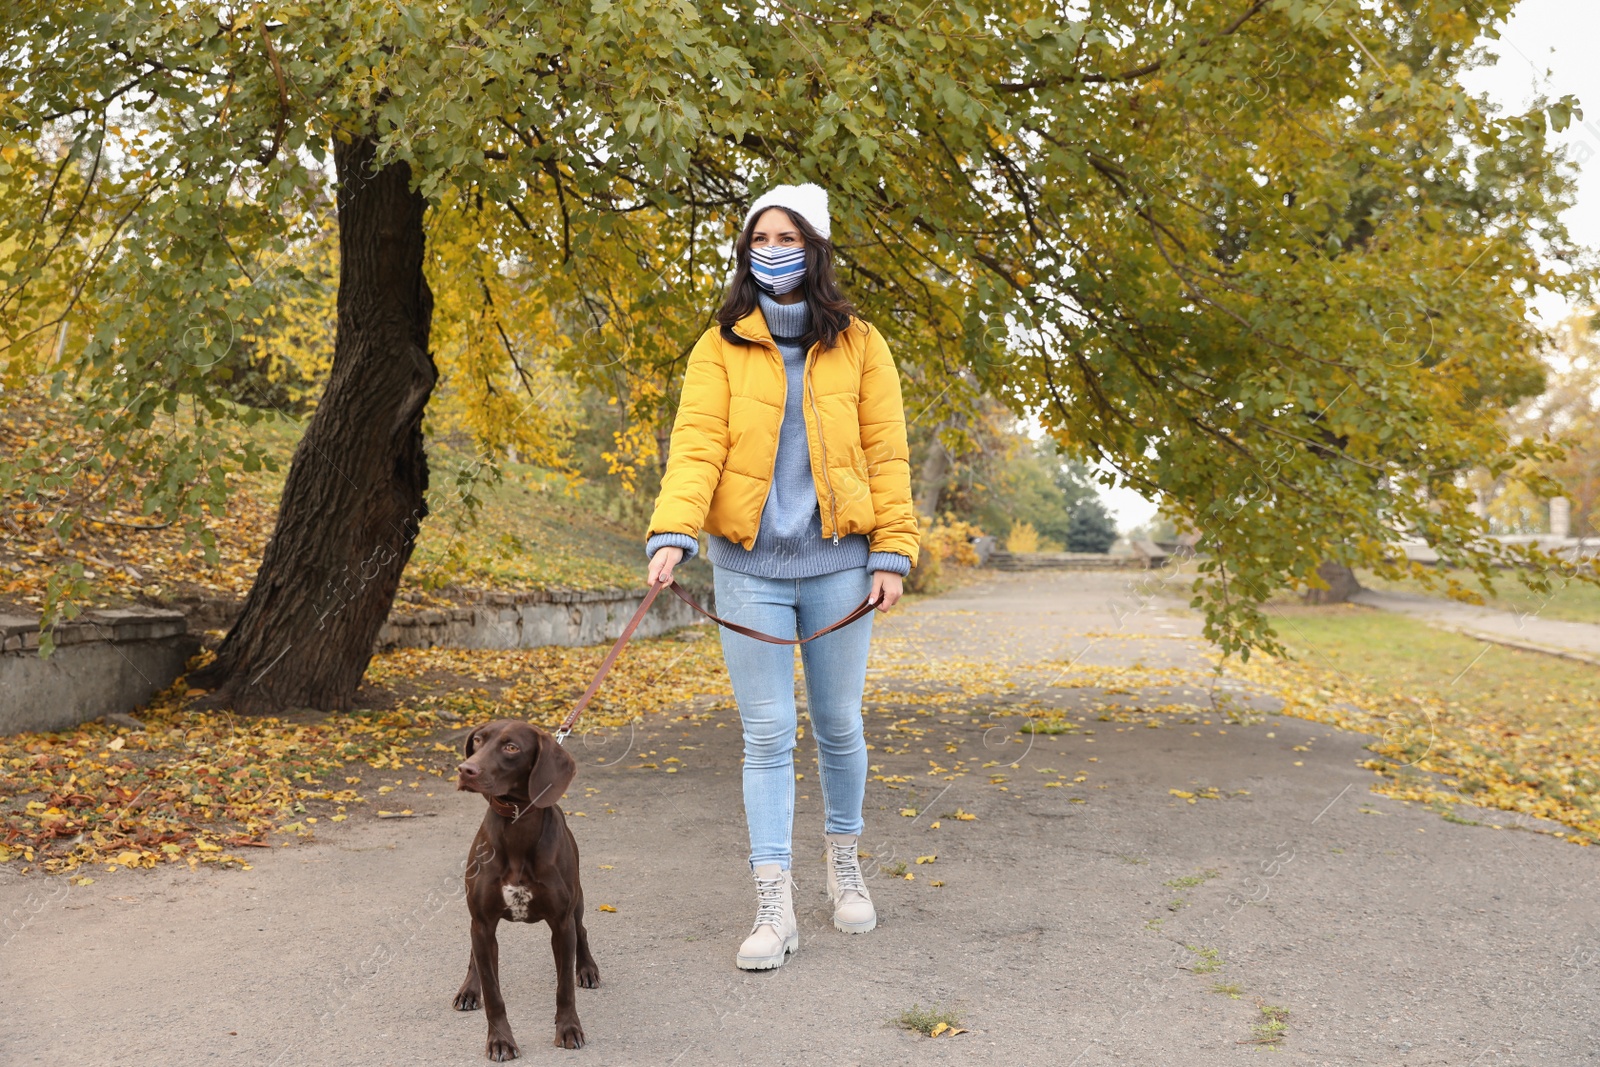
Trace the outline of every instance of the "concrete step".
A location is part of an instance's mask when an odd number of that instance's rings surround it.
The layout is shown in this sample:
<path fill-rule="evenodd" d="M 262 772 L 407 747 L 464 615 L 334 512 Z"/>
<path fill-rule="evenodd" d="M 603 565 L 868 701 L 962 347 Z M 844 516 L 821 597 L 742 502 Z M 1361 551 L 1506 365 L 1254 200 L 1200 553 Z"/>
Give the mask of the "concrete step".
<path fill-rule="evenodd" d="M 1112 556 L 1103 554 L 1059 552 L 1037 553 L 1015 553 L 997 549 L 989 554 L 985 565 L 996 570 L 1009 571 L 1146 569 L 1146 560 L 1139 556 Z"/>

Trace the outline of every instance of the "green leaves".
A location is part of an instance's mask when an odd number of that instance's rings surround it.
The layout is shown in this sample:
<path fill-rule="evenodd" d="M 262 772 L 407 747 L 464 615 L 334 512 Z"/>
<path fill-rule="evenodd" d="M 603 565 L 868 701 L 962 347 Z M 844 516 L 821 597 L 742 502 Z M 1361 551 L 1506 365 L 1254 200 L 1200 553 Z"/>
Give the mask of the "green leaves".
<path fill-rule="evenodd" d="M 0 462 L 0 484 L 37 499 L 104 459 L 141 473 L 141 508 L 192 524 L 223 499 L 216 471 L 259 460 L 233 437 L 253 359 L 306 403 L 326 362 L 332 219 L 325 150 L 332 138 L 374 130 L 387 158 L 405 158 L 431 202 L 443 421 L 480 441 L 549 456 L 569 430 L 559 413 L 537 434 L 516 428 L 544 366 L 622 398 L 617 464 L 647 468 L 653 431 L 671 417 L 682 357 L 720 296 L 726 250 L 751 195 L 778 181 L 818 180 L 830 190 L 840 276 L 865 317 L 890 336 L 914 417 L 937 420 L 985 390 L 1162 501 L 1215 549 L 1199 596 L 1217 639 L 1237 650 L 1271 639 L 1259 603 L 1330 556 L 1371 563 L 1401 531 L 1425 532 L 1451 558 L 1476 554 L 1477 520 L 1449 487 L 1469 468 L 1510 462 L 1498 412 L 1538 383 L 1522 301 L 1533 286 L 1577 294 L 1593 282 L 1586 270 L 1547 271 L 1539 261 L 1584 263 L 1558 220 L 1574 186 L 1545 140 L 1582 116 L 1571 98 L 1496 120 L 1458 82 L 1475 41 L 1511 8 L 1505 0 L 1466 13 L 1410 2 L 1188 0 L 1170 10 L 1112 1 L 1076 22 L 1039 3 L 716 5 L 641 0 L 405 6 L 349 0 L 308 5 L 268 3 L 225 15 L 173 5 L 82 5 L 48 13 L 0 48 L 23 89 L 0 96 L 0 292 L 8 383 L 47 371 L 79 400 L 100 447 L 73 456 L 51 441 Z"/>
<path fill-rule="evenodd" d="M 1546 108 L 1550 129 L 1554 132 L 1562 132 L 1575 120 L 1582 121 L 1583 114 L 1576 97 L 1568 94 Z"/>

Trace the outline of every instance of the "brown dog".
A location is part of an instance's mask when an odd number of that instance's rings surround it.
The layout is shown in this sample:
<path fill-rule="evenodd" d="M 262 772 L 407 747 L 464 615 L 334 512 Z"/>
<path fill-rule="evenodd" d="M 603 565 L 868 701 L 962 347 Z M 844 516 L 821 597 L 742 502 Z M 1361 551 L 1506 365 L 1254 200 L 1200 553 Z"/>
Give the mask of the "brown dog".
<path fill-rule="evenodd" d="M 575 777 L 576 762 L 548 733 L 523 721 L 495 720 L 473 730 L 464 743 L 465 760 L 458 765 L 458 789 L 483 793 L 490 802 L 473 842 L 466 873 L 466 894 L 471 923 L 471 951 L 467 975 L 452 1003 L 457 1010 L 470 1011 L 483 1004 L 488 1022 L 486 1057 L 497 1062 L 517 1058 L 521 1053 L 510 1029 L 499 984 L 496 927 L 501 920 L 549 924 L 557 977 L 554 1045 L 574 1050 L 585 1041 L 575 1004 L 575 984 L 591 989 L 600 983 L 584 924 L 578 848 L 557 802 Z"/>

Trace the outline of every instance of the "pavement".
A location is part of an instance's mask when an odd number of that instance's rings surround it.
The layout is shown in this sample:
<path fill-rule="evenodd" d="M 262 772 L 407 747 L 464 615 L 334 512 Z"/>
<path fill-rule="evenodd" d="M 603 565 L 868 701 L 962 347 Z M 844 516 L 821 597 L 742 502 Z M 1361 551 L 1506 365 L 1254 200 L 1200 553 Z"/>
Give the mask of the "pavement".
<path fill-rule="evenodd" d="M 1350 598 L 1352 602 L 1390 612 L 1411 616 L 1432 625 L 1496 643 L 1600 665 L 1600 624 L 1545 618 L 1534 612 L 1508 611 L 1406 592 L 1364 589 Z"/>
<path fill-rule="evenodd" d="M 587 1048 L 552 1049 L 553 977 L 545 930 L 501 927 L 501 972 L 513 1029 L 528 1063 L 663 1065 L 930 1063 L 1057 1064 L 1577 1065 L 1600 1062 L 1600 903 L 1593 892 L 1600 854 L 1537 833 L 1509 813 L 1457 811 L 1488 825 L 1465 825 L 1372 793 L 1363 736 L 1272 714 L 1270 702 L 1177 681 L 1156 694 L 1061 687 L 1083 673 L 1132 665 L 1204 668 L 1199 619 L 1175 601 L 1141 592 L 1127 575 L 1061 572 L 1000 577 L 878 617 L 866 723 L 874 762 L 863 842 L 880 928 L 853 938 L 832 930 L 822 881 L 821 815 L 810 736 L 801 741 L 796 826 L 800 951 L 778 971 L 747 975 L 731 961 L 754 913 L 741 805 L 737 716 L 725 701 L 704 698 L 624 734 L 588 737 L 565 808 L 578 839 L 600 988 L 577 991 Z M 484 1014 L 450 1009 L 469 956 L 460 871 L 484 801 L 433 781 L 390 795 L 420 817 L 381 821 L 367 814 L 256 858 L 253 871 L 169 868 L 101 875 L 90 885 L 0 870 L 0 1064 L 466 1065 L 483 1062 Z M 893 1023 L 912 1006 L 949 1011 L 966 1033 L 929 1039 Z M 1155 717 L 1156 728 L 1104 710 L 1143 698 L 1190 705 Z M 1023 709 L 1060 708 L 1061 734 L 1022 733 Z M 1287 1028 L 1267 1045 L 1265 1009 Z"/>

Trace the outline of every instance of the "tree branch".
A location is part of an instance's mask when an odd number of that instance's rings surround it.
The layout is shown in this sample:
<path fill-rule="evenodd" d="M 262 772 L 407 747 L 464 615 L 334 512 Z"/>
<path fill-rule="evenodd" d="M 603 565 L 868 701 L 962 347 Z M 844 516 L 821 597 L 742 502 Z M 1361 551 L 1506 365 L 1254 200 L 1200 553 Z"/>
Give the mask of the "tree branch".
<path fill-rule="evenodd" d="M 1138 67 L 1116 74 L 1059 75 L 1022 82 L 1002 82 L 993 84 L 995 88 L 1005 92 L 1023 92 L 1075 83 L 1094 84 L 1125 83 L 1147 77 L 1163 69 L 1166 59 L 1157 59 Z M 1221 38 L 1233 35 L 1250 19 L 1262 10 L 1268 0 L 1255 0 L 1248 9 L 1214 37 L 1200 37 L 1194 46 L 1202 48 Z"/>

